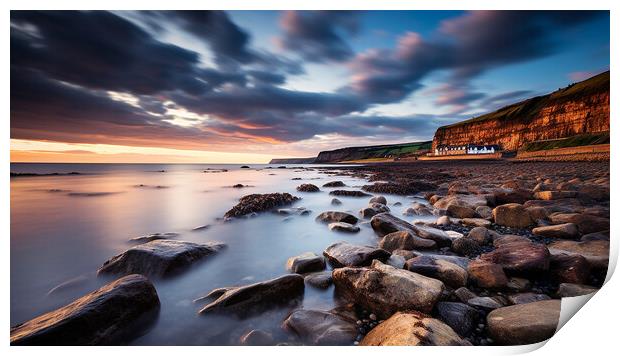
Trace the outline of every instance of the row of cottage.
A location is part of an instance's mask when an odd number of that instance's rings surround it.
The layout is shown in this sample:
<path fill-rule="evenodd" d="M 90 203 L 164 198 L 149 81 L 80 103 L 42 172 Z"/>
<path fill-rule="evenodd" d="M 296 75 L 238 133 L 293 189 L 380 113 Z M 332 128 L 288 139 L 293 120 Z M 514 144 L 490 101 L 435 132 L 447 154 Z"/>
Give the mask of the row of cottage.
<path fill-rule="evenodd" d="M 465 145 L 438 145 L 434 151 L 434 155 L 471 155 L 490 154 L 494 154 L 500 150 L 500 145 L 481 145 L 467 144 Z"/>

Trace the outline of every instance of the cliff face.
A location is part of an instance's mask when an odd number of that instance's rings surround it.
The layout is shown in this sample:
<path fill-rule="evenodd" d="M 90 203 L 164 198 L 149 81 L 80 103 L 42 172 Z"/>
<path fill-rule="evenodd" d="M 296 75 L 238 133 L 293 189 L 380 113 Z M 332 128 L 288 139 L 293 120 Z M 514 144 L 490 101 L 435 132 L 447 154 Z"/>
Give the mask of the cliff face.
<path fill-rule="evenodd" d="M 360 160 L 378 158 L 394 158 L 414 154 L 421 150 L 429 150 L 431 142 L 429 141 L 424 142 L 418 142 L 397 144 L 343 148 L 329 151 L 321 151 L 315 160 L 315 163 L 332 163 L 346 161 Z"/>
<path fill-rule="evenodd" d="M 523 102 L 506 107 L 492 113 L 456 124 L 441 127 L 436 131 L 433 141 L 433 150 L 440 144 L 454 145 L 475 144 L 498 144 L 505 150 L 515 150 L 527 142 L 564 138 L 576 135 L 609 131 L 610 121 L 609 72 L 605 72 L 594 77 L 547 95 L 530 99 Z"/>
<path fill-rule="evenodd" d="M 269 163 L 270 164 L 309 164 L 314 163 L 315 159 L 315 157 L 312 157 L 308 158 L 291 158 L 275 159 L 271 159 Z"/>

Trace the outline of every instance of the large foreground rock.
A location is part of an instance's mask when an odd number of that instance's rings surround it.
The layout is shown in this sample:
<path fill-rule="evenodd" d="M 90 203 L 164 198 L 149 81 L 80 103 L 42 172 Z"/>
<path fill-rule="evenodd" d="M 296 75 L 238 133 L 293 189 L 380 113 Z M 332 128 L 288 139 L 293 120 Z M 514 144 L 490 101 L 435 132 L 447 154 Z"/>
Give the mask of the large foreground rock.
<path fill-rule="evenodd" d="M 497 309 L 488 314 L 487 319 L 489 333 L 496 343 L 503 345 L 522 345 L 536 343 L 549 339 L 554 335 L 559 321 L 561 300 L 546 300 L 530 303 L 510 306 Z"/>
<path fill-rule="evenodd" d="M 299 336 L 302 341 L 312 345 L 351 345 L 357 335 L 357 331 L 355 323 L 355 319 L 342 315 L 337 314 L 333 312 L 316 310 L 295 310 L 283 323 L 284 328 L 292 331 Z"/>
<path fill-rule="evenodd" d="M 277 207 L 291 204 L 299 199 L 299 198 L 288 193 L 273 193 L 269 194 L 253 194 L 244 196 L 240 199 L 238 204 L 224 214 L 224 218 L 240 217 L 251 213 L 255 213 L 270 210 Z"/>
<path fill-rule="evenodd" d="M 420 313 L 415 312 L 399 313 L 395 314 L 385 321 L 373 329 L 365 336 L 360 345 L 369 346 L 446 346 L 472 345 L 468 341 L 464 340 L 447 325 L 437 319 L 431 318 Z"/>
<path fill-rule="evenodd" d="M 332 275 L 337 292 L 345 298 L 372 311 L 382 318 L 386 318 L 398 311 L 415 310 L 429 313 L 443 292 L 444 286 L 441 281 L 423 276 L 419 274 L 387 265 L 375 260 L 370 268 L 366 267 L 358 268 L 343 268 L 335 269 Z"/>
<path fill-rule="evenodd" d="M 188 268 L 191 264 L 203 259 L 215 253 L 226 245 L 219 243 L 199 244 L 190 242 L 171 240 L 155 240 L 150 242 L 133 247 L 105 262 L 98 270 L 98 275 L 116 275 L 141 274 L 150 277 L 167 277 L 179 273 Z"/>
<path fill-rule="evenodd" d="M 201 314 L 212 312 L 233 313 L 241 317 L 245 317 L 264 310 L 268 309 L 273 306 L 288 304 L 304 294 L 304 277 L 297 274 L 289 274 L 277 278 L 249 285 L 235 287 L 219 288 L 214 290 L 206 296 L 197 301 L 212 298 L 218 298 L 207 305 L 200 310 Z"/>
<path fill-rule="evenodd" d="M 481 260 L 495 263 L 501 265 L 506 272 L 517 275 L 528 275 L 548 271 L 550 262 L 550 255 L 549 251 L 545 245 L 531 242 L 510 242 L 499 245 L 493 252 L 484 254 L 480 256 Z"/>
<path fill-rule="evenodd" d="M 139 275 L 129 275 L 108 284 L 99 289 L 76 300 L 68 305 L 11 328 L 10 337 L 11 345 L 115 345 L 122 344 L 143 333 L 156 318 L 160 304 L 158 296 L 154 287 L 146 277 Z"/>
<path fill-rule="evenodd" d="M 370 265 L 373 260 L 376 259 L 382 261 L 387 260 L 391 254 L 387 251 L 380 248 L 376 248 L 371 246 L 353 245 L 346 242 L 337 242 L 327 247 L 323 253 L 324 256 L 328 258 L 329 262 L 336 267 L 340 267 L 344 266 L 348 267 L 365 266 Z"/>

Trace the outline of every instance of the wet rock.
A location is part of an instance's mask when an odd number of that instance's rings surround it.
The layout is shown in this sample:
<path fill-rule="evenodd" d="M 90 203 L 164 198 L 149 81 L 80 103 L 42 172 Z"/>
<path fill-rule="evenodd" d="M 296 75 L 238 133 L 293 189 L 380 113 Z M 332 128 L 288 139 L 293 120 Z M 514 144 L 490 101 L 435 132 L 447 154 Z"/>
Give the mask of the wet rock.
<path fill-rule="evenodd" d="M 475 240 L 467 238 L 458 238 L 452 242 L 451 250 L 458 254 L 464 256 L 475 256 L 479 254 L 480 250 L 480 246 Z"/>
<path fill-rule="evenodd" d="M 390 210 L 386 205 L 379 203 L 371 203 L 369 206 L 360 210 L 360 215 L 364 218 L 370 218 L 380 213 L 387 212 L 391 211 Z"/>
<path fill-rule="evenodd" d="M 506 287 L 508 283 L 508 279 L 503 270 L 501 265 L 481 260 L 475 260 L 469 263 L 468 270 L 469 277 L 472 281 L 474 283 L 480 287 L 484 288 L 499 289 Z"/>
<path fill-rule="evenodd" d="M 372 195 L 361 191 L 340 190 L 334 190 L 329 193 L 331 195 L 339 196 L 352 197 L 367 197 Z"/>
<path fill-rule="evenodd" d="M 497 309 L 488 314 L 487 319 L 489 333 L 495 342 L 501 345 L 522 345 L 540 342 L 551 338 L 555 332 L 559 321 L 560 313 L 560 300 L 550 300 L 510 306 Z"/>
<path fill-rule="evenodd" d="M 477 295 L 465 287 L 460 287 L 454 291 L 454 295 L 462 302 L 466 304 L 468 300 L 478 297 Z"/>
<path fill-rule="evenodd" d="M 550 260 L 550 254 L 548 249 L 544 245 L 530 242 L 516 242 L 501 244 L 497 249 L 492 252 L 481 255 L 482 260 L 494 263 L 500 264 L 506 272 L 518 275 L 528 275 L 548 271 Z"/>
<path fill-rule="evenodd" d="M 467 304 L 471 306 L 481 308 L 488 311 L 503 307 L 504 305 L 497 300 L 493 298 L 489 297 L 484 297 L 480 296 L 482 297 L 476 297 L 472 298 L 467 301 Z"/>
<path fill-rule="evenodd" d="M 514 235 L 497 235 L 493 240 L 493 246 L 497 248 L 504 244 L 513 243 L 527 243 L 531 242 L 531 240 L 524 236 Z"/>
<path fill-rule="evenodd" d="M 407 209 L 406 210 L 403 214 L 403 215 L 410 216 L 418 216 L 433 215 L 433 213 L 431 209 L 427 206 L 423 204 L 417 203 L 413 203 L 412 206 Z"/>
<path fill-rule="evenodd" d="M 318 192 L 321 190 L 317 186 L 313 184 L 305 183 L 306 184 L 302 184 L 297 187 L 296 190 L 300 192 Z"/>
<path fill-rule="evenodd" d="M 475 227 L 468 233 L 467 238 L 471 239 L 475 241 L 482 246 L 491 243 L 494 239 L 499 237 L 499 234 L 495 233 L 495 232 L 484 227 Z"/>
<path fill-rule="evenodd" d="M 492 223 L 488 220 L 480 218 L 464 218 L 462 219 L 461 220 L 461 224 L 468 226 L 479 227 L 489 227 Z"/>
<path fill-rule="evenodd" d="M 556 254 L 552 254 L 550 261 L 550 273 L 558 283 L 569 283 L 582 284 L 586 283 L 590 275 L 591 268 L 589 263 L 582 255 L 573 255 L 561 253 Z"/>
<path fill-rule="evenodd" d="M 240 199 L 238 204 L 224 214 L 224 218 L 240 217 L 252 213 L 256 213 L 270 210 L 277 207 L 291 204 L 300 199 L 288 193 L 272 193 L 270 194 L 253 194 L 244 196 Z"/>
<path fill-rule="evenodd" d="M 531 219 L 528 213 L 523 206 L 523 205 L 515 203 L 511 203 L 509 204 L 501 205 L 497 207 L 493 210 L 493 217 L 496 224 L 510 227 L 521 228 L 528 227 L 534 223 Z"/>
<path fill-rule="evenodd" d="M 178 233 L 172 232 L 167 232 L 165 233 L 155 233 L 147 235 L 136 237 L 129 240 L 130 242 L 139 243 L 144 243 L 156 240 L 166 239 L 170 239 L 175 237 L 179 235 Z"/>
<path fill-rule="evenodd" d="M 336 222 L 328 224 L 328 228 L 332 231 L 335 231 L 351 233 L 356 233 L 360 231 L 360 228 L 351 224 L 343 222 Z"/>
<path fill-rule="evenodd" d="M 319 271 L 325 269 L 325 261 L 323 257 L 319 256 L 312 252 L 307 252 L 298 256 L 292 257 L 287 260 L 287 270 L 288 270 L 294 273 L 304 274 L 305 273 Z"/>
<path fill-rule="evenodd" d="M 342 222 L 350 224 L 355 224 L 358 222 L 358 218 L 351 214 L 345 212 L 333 211 L 326 211 L 317 216 L 316 220 L 323 223 L 327 224 L 337 222 Z"/>
<path fill-rule="evenodd" d="M 469 342 L 463 339 L 447 325 L 437 319 L 431 318 L 423 314 L 411 311 L 413 312 L 398 312 L 369 332 L 360 343 L 360 345 L 369 346 L 448 346 L 471 345 Z"/>
<path fill-rule="evenodd" d="M 405 310 L 417 310 L 429 313 L 444 291 L 444 286 L 441 281 L 423 276 L 419 274 L 387 265 L 375 260 L 370 267 L 352 268 L 341 268 L 333 270 L 333 279 L 338 293 L 345 298 L 373 312 L 380 318 L 385 318 L 398 311 Z"/>
<path fill-rule="evenodd" d="M 525 202 L 532 199 L 532 193 L 530 190 L 519 188 L 521 189 L 512 189 L 498 188 L 493 191 L 494 201 L 495 199 L 495 204 L 499 205 L 513 203 L 523 204 Z"/>
<path fill-rule="evenodd" d="M 607 231 L 603 231 L 592 233 L 591 233 L 581 236 L 580 240 L 583 241 L 594 241 L 598 240 L 605 241 L 609 241 L 609 230 L 605 230 Z"/>
<path fill-rule="evenodd" d="M 410 180 L 405 182 L 395 182 L 379 183 L 375 183 L 371 185 L 365 185 L 361 188 L 365 191 L 375 193 L 379 193 L 401 195 L 412 195 L 422 191 L 427 191 L 436 189 L 437 187 L 435 184 L 427 182 L 414 180 Z"/>
<path fill-rule="evenodd" d="M 590 294 L 598 291 L 598 288 L 591 286 L 582 284 L 566 283 L 561 283 L 558 288 L 557 297 L 563 298 L 566 297 L 572 297 Z"/>
<path fill-rule="evenodd" d="M 345 187 L 346 185 L 341 181 L 331 181 L 324 184 L 323 183 L 323 187 Z"/>
<path fill-rule="evenodd" d="M 483 206 L 477 206 L 475 209 L 476 214 L 482 218 L 487 220 L 492 218 L 492 208 L 489 207 L 485 205 Z"/>
<path fill-rule="evenodd" d="M 219 243 L 198 244 L 190 242 L 171 240 L 155 240 L 150 242 L 135 246 L 105 262 L 98 270 L 98 275 L 117 275 L 140 274 L 150 277 L 168 277 L 179 273 L 190 267 L 194 263 L 204 259 L 222 249 L 226 245 Z"/>
<path fill-rule="evenodd" d="M 213 291 L 205 297 L 199 299 L 198 301 L 211 297 L 217 296 L 217 299 L 203 307 L 199 313 L 202 314 L 214 312 L 219 313 L 232 313 L 243 318 L 278 305 L 289 305 L 303 295 L 304 291 L 304 277 L 297 274 L 288 274 L 277 278 L 244 286 L 220 288 Z"/>
<path fill-rule="evenodd" d="M 534 206 L 535 207 L 530 207 L 526 208 L 527 213 L 529 214 L 532 220 L 537 222 L 542 220 L 546 222 L 548 219 L 549 214 L 546 208 Z"/>
<path fill-rule="evenodd" d="M 335 198 L 334 197 L 331 201 L 331 205 L 341 205 L 342 203 L 339 199 Z"/>
<path fill-rule="evenodd" d="M 324 271 L 322 272 L 310 273 L 304 277 L 304 282 L 314 287 L 321 289 L 325 289 L 329 287 L 332 283 L 332 271 Z"/>
<path fill-rule="evenodd" d="M 435 224 L 441 226 L 448 226 L 453 224 L 452 220 L 447 216 L 445 215 L 438 218 Z"/>
<path fill-rule="evenodd" d="M 385 263 L 396 268 L 402 268 L 405 266 L 406 260 L 403 256 L 392 254 L 388 260 Z"/>
<path fill-rule="evenodd" d="M 308 215 L 312 212 L 311 211 L 303 207 L 299 207 L 295 208 L 285 208 L 274 210 L 273 212 L 280 215 Z"/>
<path fill-rule="evenodd" d="M 479 313 L 476 309 L 463 303 L 453 302 L 438 302 L 436 307 L 438 318 L 450 327 L 461 336 L 468 336 L 473 330 L 477 322 Z"/>
<path fill-rule="evenodd" d="M 578 229 L 581 234 L 586 234 L 601 231 L 609 230 L 610 226 L 610 222 L 609 219 L 588 214 L 574 213 L 560 213 L 558 214 L 552 214 L 550 218 L 553 224 L 575 223 Z"/>
<path fill-rule="evenodd" d="M 377 203 L 385 205 L 387 205 L 387 199 L 383 196 L 374 196 L 369 200 L 369 204 Z"/>
<path fill-rule="evenodd" d="M 516 277 L 511 277 L 511 279 L 510 277 L 506 286 L 507 289 L 516 292 L 523 292 L 531 289 L 531 283 L 528 279 Z"/>
<path fill-rule="evenodd" d="M 569 198 L 573 198 L 577 196 L 577 192 L 575 191 L 539 191 L 534 193 L 534 197 L 535 199 L 544 200 L 553 200 Z"/>
<path fill-rule="evenodd" d="M 271 334 L 262 330 L 258 330 L 254 329 L 244 335 L 240 339 L 240 344 L 244 346 L 269 346 L 274 345 L 275 342 Z"/>
<path fill-rule="evenodd" d="M 582 242 L 563 240 L 555 241 L 548 245 L 549 250 L 552 254 L 556 255 L 561 253 L 571 255 L 579 255 L 585 258 L 593 269 L 607 270 L 609 259 L 609 241 L 586 241 Z"/>
<path fill-rule="evenodd" d="M 398 231 L 405 231 L 409 232 L 413 235 L 426 239 L 432 240 L 436 242 L 438 246 L 450 246 L 452 241 L 452 240 L 446 233 L 441 230 L 425 226 L 413 225 L 388 213 L 382 213 L 374 216 L 371 221 L 371 225 L 373 229 L 378 236 L 382 237 L 390 233 Z"/>
<path fill-rule="evenodd" d="M 316 310 L 295 310 L 283 323 L 284 328 L 290 330 L 296 334 L 305 342 L 311 345 L 351 345 L 357 335 L 355 320 L 332 312 Z"/>
<path fill-rule="evenodd" d="M 29 321 L 12 327 L 10 333 L 11 345 L 116 345 L 127 342 L 140 335 L 155 321 L 159 310 L 160 304 L 155 288 L 146 277 L 139 275 L 128 275 L 104 286 L 97 290 L 84 296 L 61 308 L 44 314 Z"/>
<path fill-rule="evenodd" d="M 336 267 L 346 266 L 349 267 L 370 265 L 374 259 L 385 261 L 390 257 L 390 253 L 388 251 L 378 248 L 369 246 L 353 245 L 346 242 L 338 242 L 327 247 L 323 253 L 325 257 L 327 257 L 330 263 Z"/>
<path fill-rule="evenodd" d="M 564 223 L 566 224 L 553 225 L 534 228 L 532 231 L 534 234 L 542 236 L 551 238 L 570 239 L 574 239 L 580 236 L 576 225 L 572 223 Z"/>
<path fill-rule="evenodd" d="M 406 261 L 405 265 L 405 269 L 428 277 L 440 280 L 450 287 L 457 288 L 466 285 L 468 279 L 468 275 L 465 269 L 458 265 L 448 261 L 439 259 L 429 256 L 420 256 Z"/>
<path fill-rule="evenodd" d="M 434 241 L 420 238 L 414 235 L 407 231 L 398 231 L 385 235 L 379 242 L 379 247 L 390 252 L 397 250 L 431 249 L 436 248 L 436 244 Z"/>
<path fill-rule="evenodd" d="M 406 260 L 419 256 L 420 254 L 414 251 L 409 250 L 405 250 L 399 249 L 400 250 L 396 250 L 392 251 L 392 255 L 396 255 L 401 256 Z"/>
<path fill-rule="evenodd" d="M 519 294 L 514 294 L 507 297 L 508 301 L 512 304 L 523 304 L 535 302 L 544 300 L 548 300 L 552 299 L 546 294 L 526 293 L 517 293 Z"/>

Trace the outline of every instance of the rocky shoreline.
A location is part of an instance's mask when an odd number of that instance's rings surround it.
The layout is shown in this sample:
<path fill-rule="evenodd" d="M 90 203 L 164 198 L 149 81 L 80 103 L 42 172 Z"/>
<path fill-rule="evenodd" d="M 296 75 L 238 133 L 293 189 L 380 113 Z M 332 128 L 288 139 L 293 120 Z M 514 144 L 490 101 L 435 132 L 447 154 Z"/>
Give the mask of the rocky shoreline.
<path fill-rule="evenodd" d="M 609 162 L 539 162 L 515 163 L 501 162 L 419 162 L 316 168 L 323 174 L 365 178 L 369 184 L 345 189 L 341 181 L 326 182 L 321 188 L 302 180 L 296 192 L 324 196 L 337 208 L 336 196 L 360 200 L 359 214 L 335 210 L 314 213 L 301 207 L 286 207 L 297 203 L 300 198 L 289 193 L 247 194 L 222 217 L 222 221 L 234 224 L 234 220 L 271 212 L 283 215 L 312 215 L 329 230 L 355 234 L 362 229 L 372 229 L 377 238 L 374 244 L 366 245 L 337 241 L 325 247 L 322 256 L 313 251 L 289 258 L 280 275 L 265 281 L 214 289 L 204 297 L 196 296 L 196 317 L 214 313 L 242 319 L 285 305 L 292 310 L 279 326 L 290 338 L 280 339 L 266 330 L 251 330 L 238 339 L 241 345 L 515 345 L 539 342 L 552 336 L 558 323 L 561 298 L 592 293 L 601 287 L 606 275 L 609 255 Z M 11 328 L 11 344 L 121 344 L 148 330 L 160 307 L 155 288 L 148 279 L 172 278 L 205 259 L 217 258 L 224 244 L 200 244 L 175 240 L 171 232 L 133 238 L 135 246 L 105 262 L 98 271 L 99 277 L 112 276 L 119 279 L 61 308 Z M 306 288 L 325 288 L 334 285 L 338 304 L 333 310 L 302 309 L 298 306 Z M 380 194 L 416 197 L 401 217 L 390 209 L 398 204 Z M 52 335 L 71 335 L 70 339 L 56 338 Z M 416 219 L 435 216 L 435 221 Z M 78 327 L 87 320 L 89 328 Z"/>

